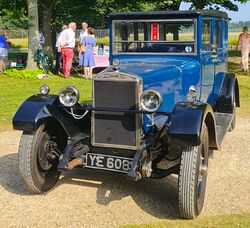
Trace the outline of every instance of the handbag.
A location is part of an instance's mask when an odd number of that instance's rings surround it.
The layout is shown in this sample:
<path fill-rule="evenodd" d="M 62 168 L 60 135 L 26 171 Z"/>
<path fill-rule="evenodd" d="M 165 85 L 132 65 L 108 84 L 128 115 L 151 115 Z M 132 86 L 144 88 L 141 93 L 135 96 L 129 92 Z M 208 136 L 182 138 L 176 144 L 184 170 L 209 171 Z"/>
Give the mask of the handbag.
<path fill-rule="evenodd" d="M 80 50 L 82 53 L 86 51 L 86 46 L 85 45 L 81 45 Z"/>

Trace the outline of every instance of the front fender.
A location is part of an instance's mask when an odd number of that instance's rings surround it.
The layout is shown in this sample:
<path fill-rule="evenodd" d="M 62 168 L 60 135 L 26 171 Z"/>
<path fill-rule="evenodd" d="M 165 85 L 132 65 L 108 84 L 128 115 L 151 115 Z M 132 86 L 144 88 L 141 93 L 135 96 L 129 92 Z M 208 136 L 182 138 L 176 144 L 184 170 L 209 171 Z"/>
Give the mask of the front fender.
<path fill-rule="evenodd" d="M 77 126 L 76 121 L 72 120 L 68 115 L 66 116 L 64 112 L 58 108 L 59 101 L 57 95 L 51 95 L 47 96 L 39 94 L 30 97 L 20 106 L 15 115 L 12 122 L 14 130 L 19 130 L 31 132 L 34 132 L 40 125 L 43 122 L 48 118 L 53 118 L 60 123 L 70 138 L 76 138 L 82 135 L 81 130 Z"/>
<path fill-rule="evenodd" d="M 218 149 L 217 137 L 216 136 L 216 126 L 215 119 L 212 108 L 209 104 L 203 103 L 192 104 L 184 103 L 177 103 L 173 112 L 170 122 L 168 130 L 168 134 L 170 139 L 170 144 L 176 144 L 198 146 L 201 142 L 200 137 L 203 124 L 204 123 L 207 125 L 209 133 L 209 147 L 213 149 Z"/>

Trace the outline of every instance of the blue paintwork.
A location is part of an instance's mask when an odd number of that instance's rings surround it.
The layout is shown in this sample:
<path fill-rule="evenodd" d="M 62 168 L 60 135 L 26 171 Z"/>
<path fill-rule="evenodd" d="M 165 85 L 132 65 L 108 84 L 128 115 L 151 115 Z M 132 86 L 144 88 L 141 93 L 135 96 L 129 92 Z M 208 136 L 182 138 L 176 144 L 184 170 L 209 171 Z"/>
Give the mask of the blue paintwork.
<path fill-rule="evenodd" d="M 27 99 L 19 108 L 14 116 L 13 121 L 13 128 L 17 130 L 30 131 L 34 131 L 38 120 L 49 115 L 45 112 L 44 109 L 47 105 L 52 105 L 56 102 L 56 97 L 54 96 L 50 96 L 34 95 Z"/>
<path fill-rule="evenodd" d="M 177 103 L 172 115 L 171 122 L 168 129 L 168 134 L 170 138 L 170 144 L 187 144 L 195 146 L 196 145 L 200 145 L 200 136 L 202 128 L 203 123 L 209 124 L 210 132 L 210 148 L 217 148 L 218 142 L 217 144 L 217 139 L 215 133 L 215 120 L 211 106 L 207 104 L 203 103 L 198 104 L 190 105 L 186 103 Z"/>
<path fill-rule="evenodd" d="M 228 55 L 227 52 L 228 44 L 227 37 L 228 27 L 227 22 L 223 25 L 226 19 L 222 18 L 217 18 L 220 22 L 221 27 L 220 32 L 220 42 L 217 50 L 218 54 L 218 61 L 213 61 L 212 54 L 213 49 L 202 50 L 202 20 L 210 18 L 212 23 L 211 30 L 211 37 L 210 44 L 214 44 L 215 26 L 215 19 L 212 15 L 218 16 L 220 14 L 206 14 L 203 18 L 202 14 L 190 14 L 186 18 L 196 17 L 196 54 L 188 55 L 175 53 L 175 55 L 168 54 L 140 53 L 112 55 L 113 49 L 112 44 L 110 47 L 110 63 L 114 59 L 120 59 L 120 71 L 142 78 L 143 90 L 154 90 L 160 93 L 163 99 L 162 105 L 158 111 L 163 112 L 170 112 L 174 115 L 170 116 L 169 134 L 172 138 L 184 140 L 187 138 L 189 142 L 199 143 L 199 135 L 201 130 L 202 124 L 206 119 L 211 125 L 215 125 L 214 120 L 212 107 L 214 108 L 218 99 L 224 95 L 225 75 Z M 79 130 L 77 126 L 84 125 L 75 120 L 58 106 L 58 96 L 49 96 L 35 95 L 24 102 L 17 112 L 13 120 L 13 125 L 15 129 L 27 131 L 34 131 L 42 120 L 49 118 L 55 118 L 64 128 L 70 137 L 77 137 L 83 129 Z M 186 96 L 191 85 L 195 86 L 199 103 L 192 106 L 187 106 L 186 100 Z M 147 115 L 144 115 L 143 128 L 145 133 L 151 131 L 150 122 Z M 110 20 L 110 44 L 113 42 L 113 36 L 112 20 Z M 216 137 L 212 140 L 215 144 L 210 146 L 216 148 Z M 234 84 L 228 88 L 232 90 Z M 180 16 L 176 14 L 175 19 Z M 231 82 L 234 82 L 232 78 Z"/>
<path fill-rule="evenodd" d="M 23 103 L 17 111 L 13 119 L 13 128 L 16 130 L 20 130 L 28 132 L 34 132 L 40 125 L 44 121 L 49 118 L 53 118 L 55 121 L 59 122 L 66 132 L 70 138 L 76 138 L 82 135 L 81 131 L 78 127 L 77 121 L 69 115 L 58 108 L 58 96 L 54 95 L 49 96 L 45 96 L 40 94 L 29 97 L 24 103 Z"/>
<path fill-rule="evenodd" d="M 153 55 L 153 53 L 147 55 L 113 54 L 112 44 L 110 50 L 110 63 L 114 59 L 120 59 L 120 71 L 139 76 L 142 80 L 143 84 L 143 90 L 153 89 L 157 91 L 161 94 L 163 101 L 159 111 L 164 112 L 172 112 L 178 102 L 185 102 L 187 93 L 190 85 L 194 85 L 197 91 L 198 100 L 213 106 L 217 98 L 223 82 L 226 70 L 227 58 L 227 41 L 222 37 L 226 37 L 227 27 L 222 26 L 225 19 L 199 15 L 196 18 L 196 27 L 197 25 L 196 36 L 197 51 L 196 55 L 175 55 L 165 54 Z M 220 20 L 220 41 L 218 49 L 218 60 L 216 63 L 212 57 L 213 48 L 206 50 L 202 50 L 202 20 L 207 19 L 211 20 L 211 29 L 210 44 L 215 44 L 215 33 L 216 31 L 215 20 Z M 149 132 L 149 127 L 146 126 L 150 123 L 148 116 L 144 115 L 144 124 L 143 128 L 145 132 Z M 113 41 L 112 33 L 113 35 L 112 21 L 110 20 L 110 41 L 111 45 Z M 183 122 L 189 121 L 184 117 Z"/>
<path fill-rule="evenodd" d="M 120 56 L 116 57 L 121 61 L 121 67 L 120 71 L 139 76 L 143 82 L 143 90 L 147 90 L 152 89 L 157 91 L 162 95 L 163 101 L 159 111 L 164 112 L 172 112 L 174 107 L 176 103 L 182 101 L 186 101 L 186 95 L 191 85 L 195 85 L 197 89 L 197 93 L 200 94 L 200 83 L 201 83 L 199 75 L 200 69 L 200 65 L 198 61 L 194 58 L 182 57 L 177 57 L 179 58 L 169 56 L 164 58 L 155 56 L 145 56 L 138 58 L 138 56 L 131 57 L 127 58 L 126 56 Z"/>

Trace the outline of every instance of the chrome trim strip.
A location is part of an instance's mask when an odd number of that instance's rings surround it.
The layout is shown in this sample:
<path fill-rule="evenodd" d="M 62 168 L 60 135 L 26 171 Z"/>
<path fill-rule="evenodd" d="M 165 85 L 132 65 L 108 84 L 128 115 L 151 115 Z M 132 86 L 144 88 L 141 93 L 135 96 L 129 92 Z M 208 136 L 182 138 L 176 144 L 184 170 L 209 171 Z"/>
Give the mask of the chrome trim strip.
<path fill-rule="evenodd" d="M 137 84 L 135 94 L 136 92 L 135 103 L 135 108 L 139 110 L 141 108 L 140 103 L 140 99 L 142 92 L 142 78 L 138 77 L 124 73 L 118 72 L 106 72 L 108 73 L 98 74 L 96 75 L 93 80 L 92 92 L 93 102 L 93 107 L 95 107 L 95 96 L 94 85 L 95 81 L 118 81 L 129 82 L 133 82 Z M 135 133 L 136 141 L 136 145 L 132 146 L 115 144 L 99 143 L 95 142 L 95 111 L 92 111 L 91 116 L 91 144 L 94 146 L 100 147 L 115 148 L 121 149 L 138 150 L 140 149 L 141 139 L 142 118 L 142 114 L 135 114 L 136 122 L 136 128 Z M 124 78 L 116 78 L 120 76 L 119 75 L 123 77 Z"/>

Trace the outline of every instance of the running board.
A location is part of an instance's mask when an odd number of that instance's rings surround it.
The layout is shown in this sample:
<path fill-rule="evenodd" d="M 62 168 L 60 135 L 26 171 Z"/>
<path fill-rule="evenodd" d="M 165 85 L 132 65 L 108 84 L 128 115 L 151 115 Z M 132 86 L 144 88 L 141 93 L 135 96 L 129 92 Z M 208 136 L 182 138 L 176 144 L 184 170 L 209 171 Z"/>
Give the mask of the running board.
<path fill-rule="evenodd" d="M 230 126 L 233 119 L 233 114 L 225 113 L 215 113 L 216 129 L 217 138 L 219 146 L 219 147 L 221 146 L 225 136 L 228 131 Z"/>

